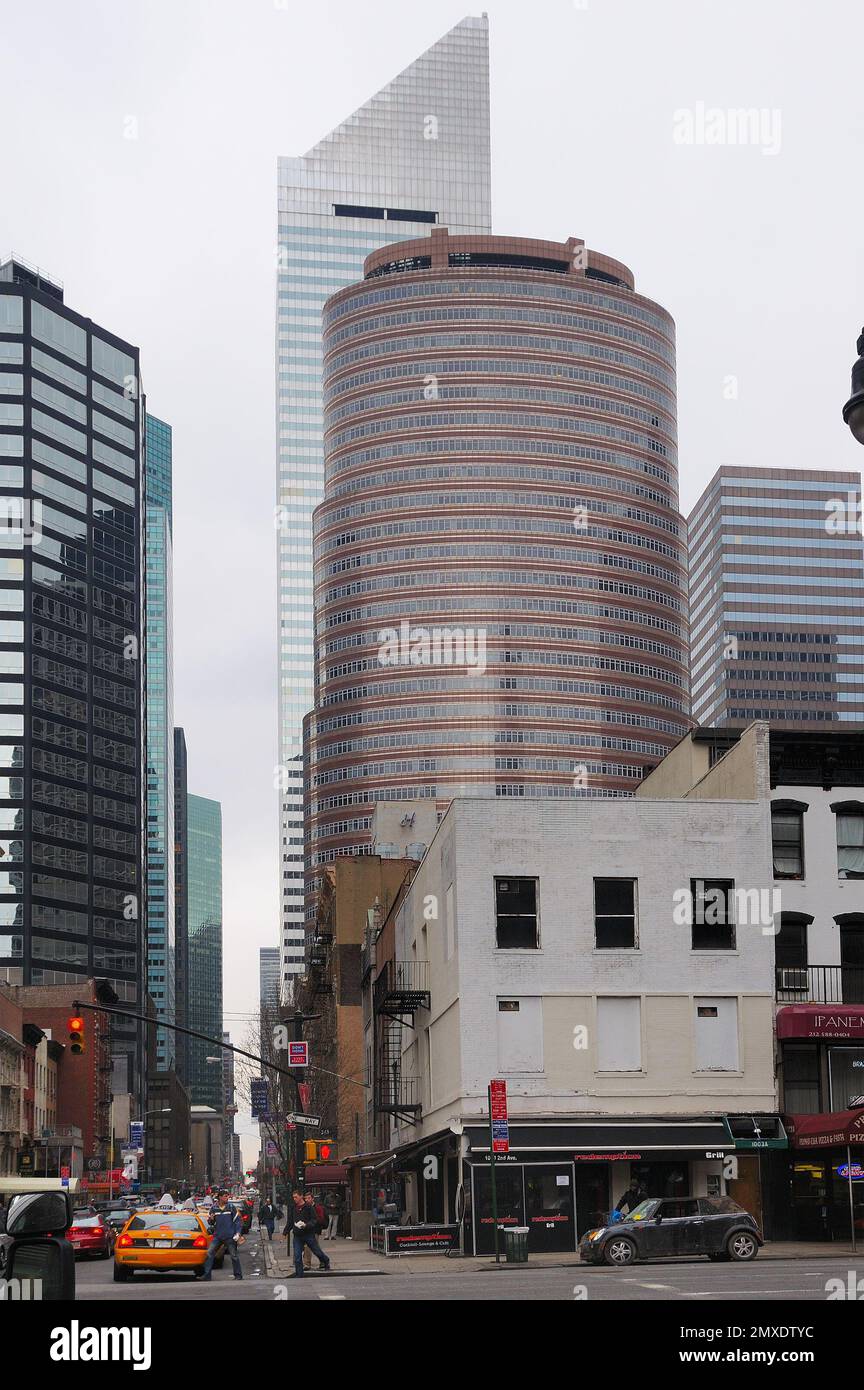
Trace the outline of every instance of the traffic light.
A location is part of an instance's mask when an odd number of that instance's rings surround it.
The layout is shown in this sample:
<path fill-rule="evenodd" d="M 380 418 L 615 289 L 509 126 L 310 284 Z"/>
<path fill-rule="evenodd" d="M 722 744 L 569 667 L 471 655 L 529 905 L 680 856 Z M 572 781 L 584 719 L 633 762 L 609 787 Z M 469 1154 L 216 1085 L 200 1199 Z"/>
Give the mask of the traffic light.
<path fill-rule="evenodd" d="M 86 1049 L 83 1018 L 79 1016 L 73 1016 L 68 1019 L 68 1038 L 71 1055 L 82 1055 Z"/>
<path fill-rule="evenodd" d="M 304 1140 L 304 1154 L 306 1163 L 327 1163 L 336 1161 L 336 1146 L 332 1140 Z"/>

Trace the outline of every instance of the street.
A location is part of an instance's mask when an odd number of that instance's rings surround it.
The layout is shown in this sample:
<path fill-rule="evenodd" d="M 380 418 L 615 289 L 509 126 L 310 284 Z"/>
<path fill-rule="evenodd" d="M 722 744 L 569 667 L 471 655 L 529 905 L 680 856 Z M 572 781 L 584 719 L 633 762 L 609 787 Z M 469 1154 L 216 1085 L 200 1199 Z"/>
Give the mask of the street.
<path fill-rule="evenodd" d="M 675 1301 L 695 1303 L 723 1300 L 741 1302 L 780 1301 L 826 1302 L 828 1280 L 847 1280 L 847 1262 L 836 1259 L 773 1259 L 735 1265 L 717 1265 L 701 1259 L 639 1265 L 625 1271 L 572 1264 L 562 1267 L 503 1266 L 491 1271 L 470 1261 L 452 1262 L 435 1269 L 411 1267 L 410 1260 L 389 1261 L 380 1273 L 338 1274 L 338 1255 L 333 1256 L 334 1272 L 329 1275 L 313 1273 L 302 1280 L 271 1278 L 265 1272 L 258 1231 L 253 1231 L 241 1251 L 244 1281 L 234 1281 L 229 1262 L 207 1284 L 185 1275 L 136 1275 L 131 1283 L 117 1286 L 112 1279 L 113 1261 L 77 1262 L 77 1300 L 135 1303 L 153 1300 L 190 1301 L 423 1301 Z"/>

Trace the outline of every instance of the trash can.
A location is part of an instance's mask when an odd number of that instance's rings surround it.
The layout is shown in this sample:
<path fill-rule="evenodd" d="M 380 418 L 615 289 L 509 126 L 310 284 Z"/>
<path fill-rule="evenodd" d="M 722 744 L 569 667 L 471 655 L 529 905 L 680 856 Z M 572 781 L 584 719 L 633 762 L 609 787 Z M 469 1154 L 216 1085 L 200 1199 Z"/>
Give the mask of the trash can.
<path fill-rule="evenodd" d="M 506 1262 L 515 1264 L 528 1262 L 528 1242 L 529 1228 L 525 1227 L 512 1227 L 503 1230 L 505 1244 Z"/>

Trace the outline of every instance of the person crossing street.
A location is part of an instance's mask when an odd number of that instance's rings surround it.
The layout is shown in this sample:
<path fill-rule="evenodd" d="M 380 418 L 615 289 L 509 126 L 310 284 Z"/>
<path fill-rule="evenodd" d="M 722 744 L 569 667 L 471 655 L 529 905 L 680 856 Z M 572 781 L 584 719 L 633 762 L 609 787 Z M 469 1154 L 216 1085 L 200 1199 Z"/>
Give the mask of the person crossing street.
<path fill-rule="evenodd" d="M 213 1264 L 220 1246 L 224 1246 L 231 1259 L 234 1277 L 237 1281 L 243 1278 L 238 1249 L 239 1245 L 244 1243 L 246 1237 L 242 1234 L 243 1222 L 235 1207 L 228 1200 L 228 1193 L 224 1190 L 219 1193 L 217 1205 L 210 1218 L 211 1242 L 205 1262 L 202 1279 L 211 1281 Z"/>
<path fill-rule="evenodd" d="M 319 1260 L 319 1267 L 325 1271 L 329 1271 L 332 1265 L 320 1246 L 317 1237 L 321 1227 L 312 1201 L 298 1191 L 293 1194 L 294 1208 L 292 1216 L 292 1228 L 295 1272 L 293 1277 L 304 1278 L 303 1255 L 307 1248 Z"/>

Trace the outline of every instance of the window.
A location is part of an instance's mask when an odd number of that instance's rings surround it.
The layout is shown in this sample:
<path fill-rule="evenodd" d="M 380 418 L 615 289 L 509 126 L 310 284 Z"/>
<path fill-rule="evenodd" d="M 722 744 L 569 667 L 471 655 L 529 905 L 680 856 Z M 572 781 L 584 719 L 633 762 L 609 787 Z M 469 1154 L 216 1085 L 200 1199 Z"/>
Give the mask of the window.
<path fill-rule="evenodd" d="M 838 860 L 838 877 L 842 879 L 857 879 L 864 878 L 864 804 L 857 802 L 846 802 L 833 804 L 831 808 L 836 816 L 837 850 Z"/>
<path fill-rule="evenodd" d="M 692 916 L 691 950 L 708 950 L 735 949 L 734 901 L 734 880 L 707 880 L 691 880 Z"/>
<path fill-rule="evenodd" d="M 515 1072 L 538 1072 L 543 1071 L 542 1002 L 539 997 L 499 998 L 497 1002 L 497 1024 L 498 1066 L 501 1071 Z"/>
<path fill-rule="evenodd" d="M 695 1003 L 695 1068 L 696 1072 L 709 1071 L 737 1072 L 739 1068 L 738 1043 L 738 1007 L 737 998 L 696 998 Z"/>
<path fill-rule="evenodd" d="M 612 879 L 594 878 L 595 945 L 599 949 L 635 949 L 637 945 L 636 920 L 636 879 Z"/>
<path fill-rule="evenodd" d="M 803 813 L 806 808 L 792 803 L 777 802 L 772 805 L 772 830 L 773 866 L 775 878 L 796 879 L 804 878 L 803 838 Z"/>
<path fill-rule="evenodd" d="M 784 1043 L 782 1047 L 782 1058 L 784 1110 L 794 1114 L 817 1114 L 820 1110 L 819 1052 L 818 1044 L 796 1044 Z"/>
<path fill-rule="evenodd" d="M 802 914 L 792 913 L 780 913 L 780 928 L 775 938 L 775 963 L 778 969 L 799 970 L 806 970 L 808 962 L 807 937 L 807 928 L 812 919 Z M 806 987 L 806 978 L 800 987 Z M 790 983 L 784 987 L 792 987 Z"/>
<path fill-rule="evenodd" d="M 495 878 L 496 944 L 498 949 L 536 949 L 539 945 L 537 900 L 538 892 L 538 880 L 534 878 Z"/>
<path fill-rule="evenodd" d="M 598 997 L 596 1002 L 597 1014 L 597 1071 L 626 1072 L 641 1071 L 641 1000 L 637 997 Z"/>

